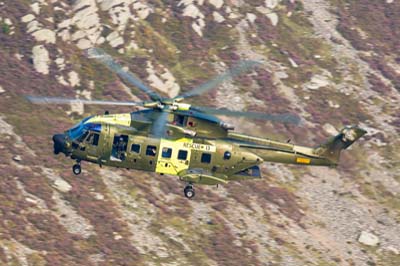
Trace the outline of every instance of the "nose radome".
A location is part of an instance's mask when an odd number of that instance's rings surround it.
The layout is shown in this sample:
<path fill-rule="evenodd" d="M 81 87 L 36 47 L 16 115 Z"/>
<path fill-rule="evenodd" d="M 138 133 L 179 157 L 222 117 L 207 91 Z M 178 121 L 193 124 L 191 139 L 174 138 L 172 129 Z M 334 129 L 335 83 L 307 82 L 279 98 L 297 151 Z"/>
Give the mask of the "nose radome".
<path fill-rule="evenodd" d="M 55 134 L 52 139 L 53 139 L 54 147 L 54 153 L 57 154 L 58 154 L 63 151 L 65 144 L 65 134 Z"/>

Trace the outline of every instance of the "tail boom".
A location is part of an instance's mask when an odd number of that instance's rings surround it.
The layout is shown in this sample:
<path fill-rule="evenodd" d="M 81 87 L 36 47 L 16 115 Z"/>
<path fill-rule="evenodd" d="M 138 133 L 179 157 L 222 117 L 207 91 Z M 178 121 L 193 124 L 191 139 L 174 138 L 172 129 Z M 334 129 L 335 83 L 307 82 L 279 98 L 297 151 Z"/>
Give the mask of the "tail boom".
<path fill-rule="evenodd" d="M 265 161 L 292 164 L 310 165 L 329 166 L 335 166 L 339 163 L 339 159 L 341 151 L 347 148 L 366 133 L 366 131 L 356 126 L 346 126 L 340 131 L 338 135 L 332 137 L 322 144 L 314 148 L 295 145 L 287 143 L 282 143 L 264 139 L 252 137 L 244 135 L 235 134 L 235 136 L 231 136 L 238 140 L 245 141 L 245 143 L 240 143 L 239 146 L 248 149 L 259 156 Z"/>

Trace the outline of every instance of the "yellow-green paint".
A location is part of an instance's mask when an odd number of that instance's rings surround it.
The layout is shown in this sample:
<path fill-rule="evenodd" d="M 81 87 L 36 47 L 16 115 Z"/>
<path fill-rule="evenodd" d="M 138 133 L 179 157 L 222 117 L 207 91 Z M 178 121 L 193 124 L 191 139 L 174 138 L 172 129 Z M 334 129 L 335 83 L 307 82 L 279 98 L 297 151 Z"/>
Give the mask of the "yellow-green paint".
<path fill-rule="evenodd" d="M 193 143 L 193 139 L 186 138 L 182 138 L 177 140 L 173 141 L 165 139 L 161 139 L 159 149 L 160 150 L 157 161 L 156 172 L 159 173 L 176 175 L 180 172 L 189 168 L 190 159 L 191 153 L 191 149 L 189 148 Z M 186 160 L 178 160 L 178 152 L 181 150 L 187 151 L 187 156 Z M 163 150 L 168 148 L 172 149 L 172 153 L 170 158 L 163 158 Z"/>
<path fill-rule="evenodd" d="M 99 123 L 112 124 L 126 126 L 130 126 L 131 124 L 131 117 L 130 113 L 125 113 L 123 114 L 117 114 L 107 115 L 95 116 L 88 120 L 87 123 Z"/>

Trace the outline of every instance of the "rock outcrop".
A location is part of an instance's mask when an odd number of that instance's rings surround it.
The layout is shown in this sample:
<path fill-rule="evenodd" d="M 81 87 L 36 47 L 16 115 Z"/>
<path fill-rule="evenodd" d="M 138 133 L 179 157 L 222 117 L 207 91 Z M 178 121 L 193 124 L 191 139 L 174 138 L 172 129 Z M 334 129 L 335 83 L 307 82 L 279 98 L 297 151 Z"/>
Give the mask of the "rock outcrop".
<path fill-rule="evenodd" d="M 50 60 L 49 53 L 47 50 L 44 45 L 38 45 L 32 48 L 32 57 L 34 68 L 35 68 L 37 72 L 47 75 L 49 72 L 49 68 Z"/>

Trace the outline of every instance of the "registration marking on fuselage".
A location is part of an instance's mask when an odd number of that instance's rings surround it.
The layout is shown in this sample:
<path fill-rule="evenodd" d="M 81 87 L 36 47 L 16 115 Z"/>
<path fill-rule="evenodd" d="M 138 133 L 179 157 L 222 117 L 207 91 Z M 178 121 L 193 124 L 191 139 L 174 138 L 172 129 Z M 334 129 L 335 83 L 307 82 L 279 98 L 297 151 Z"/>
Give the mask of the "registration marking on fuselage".
<path fill-rule="evenodd" d="M 190 149 L 195 150 L 203 151 L 214 152 L 216 151 L 216 147 L 211 145 L 196 143 L 189 143 L 185 142 L 184 144 L 183 142 L 183 147 L 186 148 Z"/>

